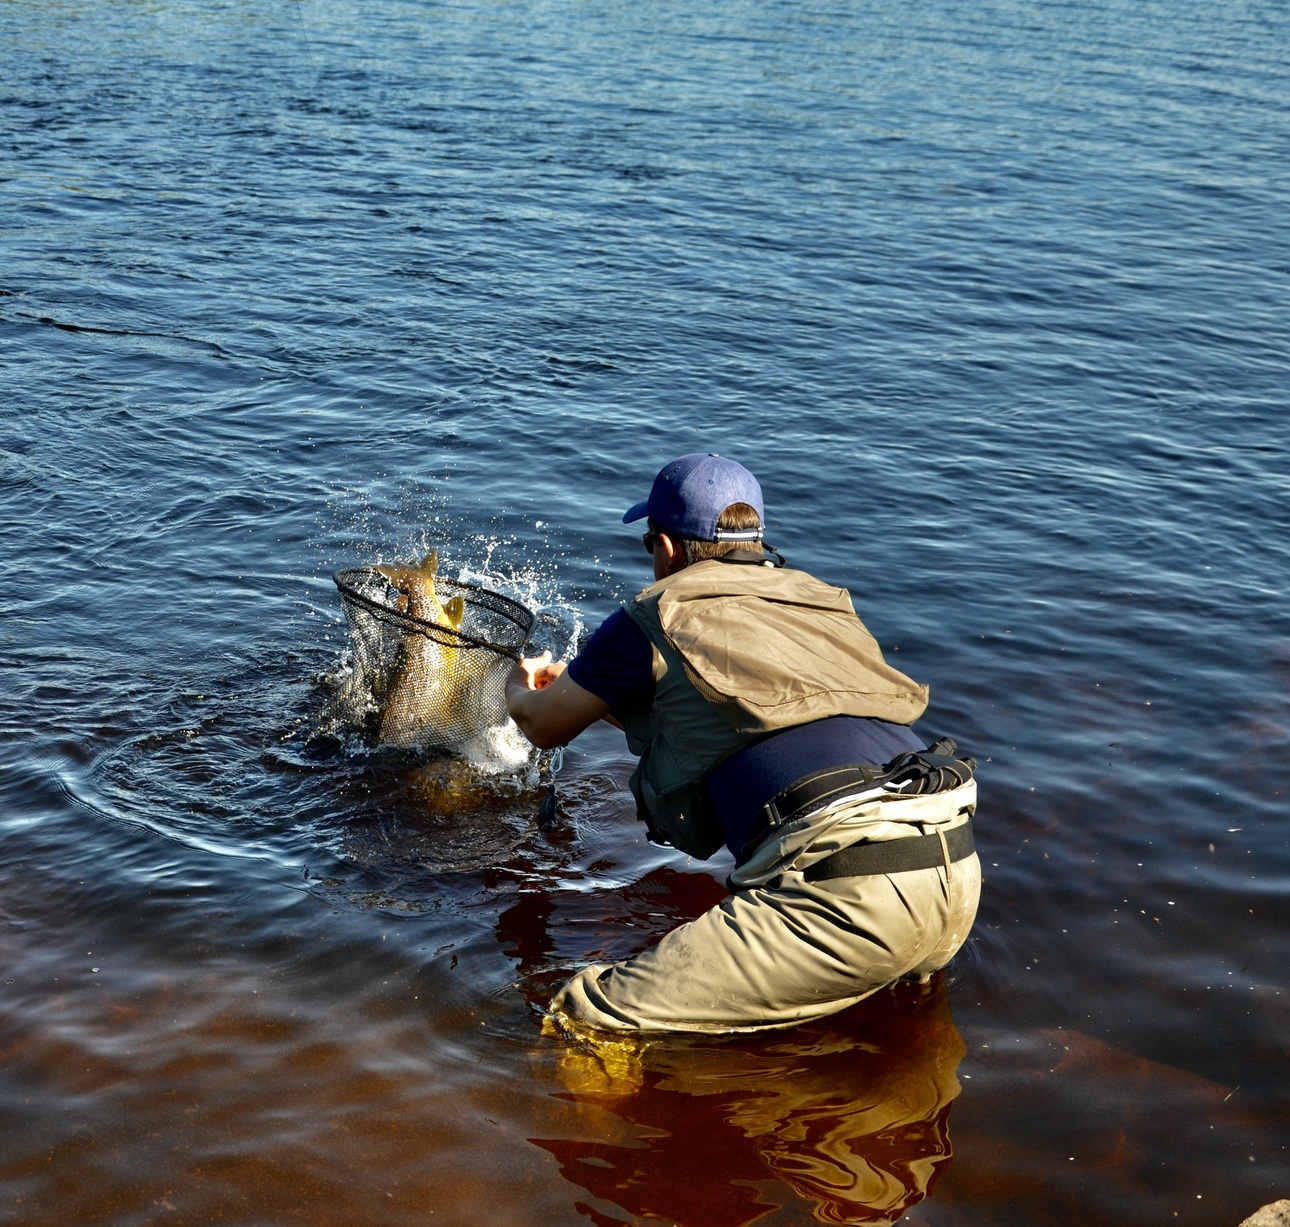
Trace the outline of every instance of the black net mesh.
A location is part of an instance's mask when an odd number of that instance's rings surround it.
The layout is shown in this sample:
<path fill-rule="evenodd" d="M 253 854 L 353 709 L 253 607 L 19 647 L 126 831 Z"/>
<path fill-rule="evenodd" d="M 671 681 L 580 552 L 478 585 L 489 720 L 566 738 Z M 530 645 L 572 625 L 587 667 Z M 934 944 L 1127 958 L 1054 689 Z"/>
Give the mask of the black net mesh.
<path fill-rule="evenodd" d="M 383 745 L 445 747 L 455 746 L 507 720 L 504 686 L 513 661 L 520 658 L 533 626 L 535 616 L 523 605 L 495 592 L 406 568 L 391 576 L 373 567 L 339 571 L 333 578 L 339 590 L 353 645 L 353 670 L 348 684 L 347 705 L 368 737 Z"/>

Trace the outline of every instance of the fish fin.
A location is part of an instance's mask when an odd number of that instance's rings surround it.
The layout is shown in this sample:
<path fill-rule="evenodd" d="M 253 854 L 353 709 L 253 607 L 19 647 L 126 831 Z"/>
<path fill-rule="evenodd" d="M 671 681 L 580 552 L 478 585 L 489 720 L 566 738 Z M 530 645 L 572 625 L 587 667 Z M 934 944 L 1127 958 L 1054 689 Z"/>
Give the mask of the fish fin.
<path fill-rule="evenodd" d="M 424 573 L 428 575 L 433 575 L 437 574 L 438 564 L 437 550 L 432 548 L 425 555 L 418 568 Z"/>
<path fill-rule="evenodd" d="M 448 623 L 454 630 L 459 630 L 464 622 L 465 614 L 465 602 L 461 595 L 450 599 L 444 607 L 445 616 Z"/>
<path fill-rule="evenodd" d="M 380 574 L 394 586 L 402 588 L 411 574 L 416 574 L 416 568 L 405 563 L 375 564 L 371 569 Z"/>

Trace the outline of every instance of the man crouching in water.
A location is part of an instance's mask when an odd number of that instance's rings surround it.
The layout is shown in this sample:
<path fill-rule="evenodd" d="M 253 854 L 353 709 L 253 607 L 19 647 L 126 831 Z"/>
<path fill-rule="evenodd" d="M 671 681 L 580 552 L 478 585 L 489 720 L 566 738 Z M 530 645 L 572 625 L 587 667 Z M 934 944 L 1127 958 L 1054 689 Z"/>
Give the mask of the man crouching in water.
<path fill-rule="evenodd" d="M 770 562 L 761 543 L 764 517 L 761 488 L 749 470 L 715 454 L 690 454 L 661 469 L 647 499 L 624 514 L 624 523 L 649 518 L 643 541 L 656 581 L 606 620 L 567 666 L 544 655 L 517 664 L 507 683 L 507 709 L 522 732 L 540 749 L 564 745 L 600 718 L 619 724 L 640 761 L 629 782 L 651 838 L 704 860 L 725 844 L 736 857 L 729 898 L 632 959 L 585 968 L 559 991 L 549 1008 L 564 1020 L 610 1031 L 728 1031 L 787 1026 L 833 1013 L 900 979 L 924 979 L 947 963 L 968 936 L 979 898 L 980 868 L 970 833 L 977 792 L 970 764 L 953 758 L 953 743 L 938 743 L 932 755 L 910 727 L 926 708 L 928 691 L 889 666 L 843 590 Z"/>

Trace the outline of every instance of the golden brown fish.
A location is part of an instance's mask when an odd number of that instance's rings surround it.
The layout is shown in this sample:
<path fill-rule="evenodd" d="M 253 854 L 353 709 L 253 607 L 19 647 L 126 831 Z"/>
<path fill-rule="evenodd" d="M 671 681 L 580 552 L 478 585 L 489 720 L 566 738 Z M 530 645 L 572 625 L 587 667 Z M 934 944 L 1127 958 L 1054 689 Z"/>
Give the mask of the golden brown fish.
<path fill-rule="evenodd" d="M 401 745 L 434 744 L 436 727 L 447 723 L 444 718 L 458 709 L 471 680 L 471 673 L 458 658 L 462 649 L 446 640 L 410 630 L 404 637 L 398 661 L 387 691 L 378 734 L 381 744 Z M 460 630 L 465 620 L 465 601 L 460 595 L 442 603 L 436 588 L 437 552 L 431 549 L 419 564 L 382 564 L 375 567 L 400 593 L 397 603 L 399 610 L 421 621 L 453 631 Z"/>

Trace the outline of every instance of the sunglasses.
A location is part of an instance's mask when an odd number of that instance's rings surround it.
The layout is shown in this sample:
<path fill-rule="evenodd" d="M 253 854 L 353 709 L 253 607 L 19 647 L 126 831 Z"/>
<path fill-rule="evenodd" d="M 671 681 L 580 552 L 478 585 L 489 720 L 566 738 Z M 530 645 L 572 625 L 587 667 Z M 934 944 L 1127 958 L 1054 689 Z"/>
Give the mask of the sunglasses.
<path fill-rule="evenodd" d="M 646 552 L 652 556 L 659 537 L 659 531 L 652 530 L 642 535 L 642 543 Z"/>

